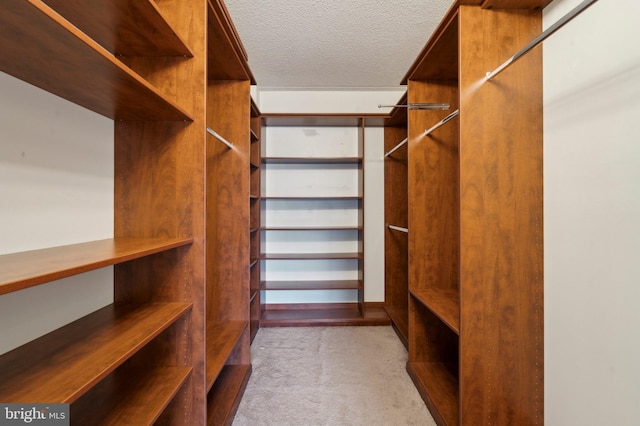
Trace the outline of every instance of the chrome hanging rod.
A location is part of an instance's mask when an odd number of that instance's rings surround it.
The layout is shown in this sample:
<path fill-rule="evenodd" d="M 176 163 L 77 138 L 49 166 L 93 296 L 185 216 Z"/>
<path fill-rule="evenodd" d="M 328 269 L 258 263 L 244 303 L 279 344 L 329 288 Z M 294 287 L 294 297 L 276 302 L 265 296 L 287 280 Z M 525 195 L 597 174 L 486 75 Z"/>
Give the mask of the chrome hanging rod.
<path fill-rule="evenodd" d="M 385 159 L 398 149 L 404 145 L 408 142 L 408 138 L 406 138 L 399 143 L 392 149 L 389 152 L 385 153 Z"/>
<path fill-rule="evenodd" d="M 228 148 L 233 149 L 233 144 L 224 138 L 213 130 L 211 128 L 207 127 L 207 132 L 213 136 L 228 147 Z"/>
<path fill-rule="evenodd" d="M 453 112 L 444 118 L 439 122 L 429 129 L 425 131 L 425 136 L 429 135 L 431 133 L 435 130 L 455 117 L 459 115 L 459 109 Z"/>
<path fill-rule="evenodd" d="M 408 228 L 405 228 L 392 225 L 386 224 L 388 225 L 386 225 L 388 229 L 402 232 L 407 233 L 409 232 Z"/>
<path fill-rule="evenodd" d="M 383 105 L 379 104 L 377 108 L 395 108 L 393 107 L 402 108 L 407 108 L 410 110 L 446 110 L 450 109 L 450 105 L 446 103 L 414 103 L 416 104 L 398 105 Z"/>
<path fill-rule="evenodd" d="M 542 33 L 528 44 L 525 47 L 503 63 L 494 70 L 486 73 L 486 80 L 490 80 L 519 59 L 558 30 L 593 4 L 599 0 L 585 0 Z"/>

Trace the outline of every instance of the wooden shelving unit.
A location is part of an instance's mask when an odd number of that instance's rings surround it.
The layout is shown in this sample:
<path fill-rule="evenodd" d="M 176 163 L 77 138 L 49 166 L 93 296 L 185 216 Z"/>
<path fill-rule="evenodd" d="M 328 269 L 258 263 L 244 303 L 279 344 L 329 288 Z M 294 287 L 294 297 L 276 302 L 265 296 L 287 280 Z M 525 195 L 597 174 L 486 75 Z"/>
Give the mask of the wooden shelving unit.
<path fill-rule="evenodd" d="M 261 326 L 389 324 L 388 318 L 382 310 L 368 309 L 364 303 L 364 226 L 363 190 L 364 168 L 363 153 L 364 117 L 353 115 L 268 114 L 263 117 L 267 136 L 263 138 L 262 160 L 263 180 L 261 232 L 263 236 L 263 250 L 261 256 L 263 275 L 261 285 L 262 301 Z M 324 262 L 356 265 L 353 277 L 302 277 L 307 262 Z M 312 173 L 341 173 L 348 183 L 330 184 L 324 189 L 315 177 L 305 183 L 307 189 L 294 188 L 284 181 L 282 185 L 274 184 L 278 174 L 285 171 L 306 180 Z M 304 298 L 303 292 L 314 291 L 316 295 L 346 293 L 355 295 L 352 301 L 341 303 L 325 303 L 321 301 L 277 303 L 268 301 L 270 295 L 276 299 L 282 294 L 297 294 Z M 305 140 L 301 129 L 313 128 L 321 135 L 329 135 L 333 131 L 336 136 L 323 136 L 323 143 Z M 318 213 L 326 209 L 351 211 L 351 218 L 327 218 Z M 286 217 L 296 211 L 305 212 L 303 216 L 281 223 L 270 211 L 277 211 L 279 217 Z M 288 278 L 270 278 L 272 265 L 280 265 Z M 353 243 L 347 250 L 331 247 L 338 241 L 349 241 Z M 303 244 L 316 245 L 314 249 L 308 250 L 291 242 L 299 240 Z M 339 136 L 346 149 L 332 146 Z M 274 249 L 274 244 L 282 244 L 290 248 Z M 335 129 L 342 129 L 341 133 L 335 133 Z M 348 140 L 343 134 L 351 135 Z"/>
<path fill-rule="evenodd" d="M 384 147 L 385 155 L 384 174 L 385 224 L 408 228 L 407 152 L 407 108 L 397 107 L 392 110 L 389 118 L 384 121 Z M 385 309 L 391 319 L 394 329 L 405 346 L 408 347 L 408 234 L 391 229 L 387 226 L 385 230 Z M 398 105 L 407 105 L 407 93 L 398 101 Z"/>
<path fill-rule="evenodd" d="M 483 82 L 485 75 L 541 33 L 541 11 L 549 1 L 507 2 L 455 2 L 403 80 L 408 86 L 408 103 L 449 103 L 451 111 L 408 110 L 408 279 L 408 372 L 439 425 L 511 424 L 543 424 L 543 380 L 542 165 L 542 71 L 540 50 L 531 52 L 491 82 Z M 460 114 L 427 135 L 427 131 L 455 109 Z"/>
<path fill-rule="evenodd" d="M 249 164 L 250 140 L 259 140 L 259 128 L 250 130 L 250 84 L 254 81 L 242 46 L 222 0 L 192 0 L 156 3 L 152 0 L 116 0 L 96 3 L 88 0 L 10 0 L 4 3 L 0 17 L 0 70 L 80 106 L 114 120 L 114 238 L 0 256 L 0 296 L 107 266 L 114 266 L 114 303 L 0 356 L 0 399 L 4 402 L 70 402 L 73 424 L 95 423 L 124 425 L 155 424 L 230 424 L 251 371 L 249 356 L 250 320 L 250 233 L 259 235 L 259 219 L 250 221 L 250 193 L 259 197 L 259 187 L 250 189 L 250 176 L 260 169 L 259 149 Z M 205 130 L 209 127 L 235 144 L 231 151 Z M 253 250 L 255 265 L 259 253 Z"/>
<path fill-rule="evenodd" d="M 261 280 L 260 275 L 261 232 L 260 233 L 261 213 L 261 145 L 262 123 L 261 114 L 257 106 L 252 99 L 251 106 L 251 112 L 250 133 L 251 137 L 250 158 L 250 256 L 250 293 L 249 297 L 250 311 L 250 331 L 251 340 L 252 342 L 259 328 L 261 311 L 260 284 Z"/>
<path fill-rule="evenodd" d="M 2 402 L 70 402 L 73 424 L 81 424 L 84 417 L 98 413 L 105 424 L 132 424 L 159 419 L 178 419 L 191 424 L 202 424 L 206 407 L 184 402 L 192 395 L 203 394 L 204 358 L 197 349 L 202 346 L 204 331 L 198 324 L 204 316 L 202 277 L 204 273 L 204 220 L 196 212 L 204 211 L 203 194 L 198 192 L 203 180 L 204 164 L 196 162 L 203 139 L 204 113 L 201 107 L 205 87 L 197 82 L 198 58 L 204 57 L 197 39 L 205 33 L 196 9 L 170 5 L 157 6 L 153 1 L 123 1 L 100 5 L 84 1 L 67 2 L 10 0 L 4 3 L 0 19 L 0 70 L 32 85 L 114 120 L 115 183 L 114 238 L 1 256 L 0 290 L 2 295 L 107 266 L 114 266 L 114 303 L 0 356 Z M 138 55 L 136 45 L 150 54 L 144 59 L 115 56 L 122 54 Z M 190 82 L 178 94 L 172 89 L 175 80 Z M 104 16 L 112 16 L 120 22 L 115 26 Z M 115 46 L 129 46 L 132 50 L 120 51 Z M 140 21 L 154 37 L 141 30 Z"/>

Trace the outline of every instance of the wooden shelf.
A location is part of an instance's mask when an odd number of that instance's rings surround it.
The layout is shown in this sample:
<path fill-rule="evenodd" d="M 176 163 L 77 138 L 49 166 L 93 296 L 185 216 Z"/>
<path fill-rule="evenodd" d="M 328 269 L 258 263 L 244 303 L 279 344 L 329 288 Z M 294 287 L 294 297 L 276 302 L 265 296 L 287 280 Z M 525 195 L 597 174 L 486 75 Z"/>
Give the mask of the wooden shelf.
<path fill-rule="evenodd" d="M 256 195 L 250 194 L 249 196 L 250 200 L 256 200 L 260 198 L 258 195 Z"/>
<path fill-rule="evenodd" d="M 450 80 L 457 81 L 459 68 L 458 63 L 458 6 L 454 4 L 450 9 L 440 25 L 431 37 L 403 79 L 401 84 L 406 84 L 410 80 Z"/>
<path fill-rule="evenodd" d="M 327 127 L 352 127 L 361 125 L 362 121 L 364 117 L 369 117 L 373 118 L 378 117 L 386 118 L 387 114 L 287 114 L 272 113 L 270 114 L 263 114 L 264 121 L 267 126 L 294 126 Z"/>
<path fill-rule="evenodd" d="M 359 280 L 316 280 L 314 281 L 263 281 L 261 284 L 261 290 L 344 290 L 359 290 L 363 288 L 363 283 Z"/>
<path fill-rule="evenodd" d="M 314 326 L 355 326 L 359 325 L 366 326 L 387 325 L 391 324 L 389 318 L 384 309 L 365 309 L 364 314 L 359 310 L 357 304 L 333 306 L 308 304 L 302 306 L 294 305 L 290 308 L 274 308 L 269 305 L 263 310 L 260 322 L 260 327 Z"/>
<path fill-rule="evenodd" d="M 206 340 L 207 344 L 206 377 L 207 389 L 211 389 L 214 384 L 232 352 L 248 325 L 248 322 L 242 321 L 233 321 L 229 322 L 210 322 L 207 326 L 207 333 Z"/>
<path fill-rule="evenodd" d="M 252 369 L 251 365 L 227 365 L 221 372 L 218 379 L 209 394 L 208 401 L 207 424 L 211 426 L 230 425 L 234 417 L 251 374 Z"/>
<path fill-rule="evenodd" d="M 250 259 L 249 267 L 252 268 L 254 266 L 258 264 L 259 260 L 258 258 L 254 258 Z"/>
<path fill-rule="evenodd" d="M 259 140 L 259 138 L 255 131 L 252 129 L 250 129 L 251 141 L 253 143 L 258 142 Z"/>
<path fill-rule="evenodd" d="M 397 333 L 405 346 L 406 348 L 408 345 L 408 307 L 404 309 L 397 307 L 385 306 L 385 309 L 391 320 L 395 328 Z"/>
<path fill-rule="evenodd" d="M 361 157 L 263 157 L 262 162 L 266 164 L 361 164 L 363 160 Z"/>
<path fill-rule="evenodd" d="M 250 161 L 250 167 L 255 170 L 255 169 L 259 169 L 260 168 L 259 164 L 255 163 L 254 161 Z"/>
<path fill-rule="evenodd" d="M 320 201 L 325 200 L 361 200 L 364 198 L 361 196 L 315 196 L 317 197 L 309 196 L 261 196 L 261 199 L 266 200 L 300 200 L 311 201 L 316 200 Z"/>
<path fill-rule="evenodd" d="M 251 228 L 249 231 L 250 233 L 254 233 L 260 230 L 260 228 L 258 227 L 253 227 L 255 228 Z"/>
<path fill-rule="evenodd" d="M 76 244 L 4 255 L 0 256 L 0 294 L 5 294 L 85 272 L 120 263 L 190 244 L 193 239 L 140 239 L 118 238 Z"/>
<path fill-rule="evenodd" d="M 343 259 L 362 259 L 363 257 L 362 253 L 263 253 L 260 259 L 267 260 L 298 260 Z"/>
<path fill-rule="evenodd" d="M 460 313 L 459 296 L 457 292 L 452 290 L 428 289 L 410 289 L 410 294 L 433 313 L 437 317 L 441 320 L 453 331 L 459 335 L 460 331 Z"/>
<path fill-rule="evenodd" d="M 67 21 L 46 5 L 38 1 L 8 0 L 3 3 L 3 9 L 0 18 L 0 69 L 13 76 L 111 119 L 152 121 L 157 120 L 180 121 L 193 121 L 192 116 L 119 61 L 113 55 Z"/>
<path fill-rule="evenodd" d="M 140 306 L 123 305 L 110 305 L 1 356 L 0 361 L 0 400 L 15 402 L 33 402 L 72 403 L 154 338 L 180 318 L 191 308 L 191 304 L 183 303 L 153 303 Z"/>
<path fill-rule="evenodd" d="M 192 57 L 193 54 L 186 44 L 167 22 L 158 7 L 153 0 L 113 0 L 98 2 L 91 0 L 41 0 L 115 56 L 181 56 Z"/>
<path fill-rule="evenodd" d="M 208 0 L 207 62 L 208 80 L 228 80 L 243 81 L 247 80 L 254 84 L 256 83 L 252 73 L 247 63 L 247 55 L 227 10 L 222 1 L 212 0 Z"/>
<path fill-rule="evenodd" d="M 362 231 L 364 227 L 358 226 L 310 226 L 288 227 L 266 226 L 261 228 L 261 230 L 266 231 Z"/>
<path fill-rule="evenodd" d="M 444 363 L 426 362 L 407 362 L 407 371 L 412 379 L 416 387 L 425 401 L 434 418 L 439 425 L 459 425 L 459 388 L 457 372 L 457 365 Z"/>
<path fill-rule="evenodd" d="M 138 369 L 122 367 L 104 379 L 95 387 L 72 405 L 70 414 L 74 424 L 85 425 L 96 423 L 96 419 L 100 419 L 100 425 L 125 426 L 135 426 L 143 424 L 153 424 L 160 416 L 164 410 L 191 375 L 192 367 L 165 367 L 150 369 Z"/>

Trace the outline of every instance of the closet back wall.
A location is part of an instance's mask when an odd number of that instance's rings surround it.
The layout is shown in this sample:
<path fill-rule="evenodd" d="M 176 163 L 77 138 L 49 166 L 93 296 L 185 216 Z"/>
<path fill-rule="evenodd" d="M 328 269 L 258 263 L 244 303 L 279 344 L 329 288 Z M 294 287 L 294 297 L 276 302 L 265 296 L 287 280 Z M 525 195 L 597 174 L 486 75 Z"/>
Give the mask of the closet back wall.
<path fill-rule="evenodd" d="M 114 162 L 113 145 L 114 134 L 113 121 L 25 83 L 6 74 L 0 74 L 0 255 L 113 237 L 113 166 Z M 111 303 L 113 299 L 113 268 L 109 267 L 4 295 L 0 300 L 0 322 L 4 330 L 0 342 L 0 353 L 4 353 L 59 327 Z"/>
<path fill-rule="evenodd" d="M 364 133 L 364 213 L 364 241 L 366 245 L 364 267 L 365 292 L 364 297 L 365 302 L 384 302 L 384 152 L 384 134 L 383 127 L 366 126 Z M 377 108 L 379 104 L 395 104 L 404 93 L 402 88 L 370 90 L 282 90 L 257 88 L 255 95 L 262 113 L 340 114 L 344 113 L 371 114 L 389 113 L 390 108 L 383 109 Z M 273 140 L 275 135 L 271 134 L 272 130 L 267 127 L 267 140 Z M 268 179 L 262 183 L 269 185 Z M 325 300 L 314 300 L 319 303 Z"/>

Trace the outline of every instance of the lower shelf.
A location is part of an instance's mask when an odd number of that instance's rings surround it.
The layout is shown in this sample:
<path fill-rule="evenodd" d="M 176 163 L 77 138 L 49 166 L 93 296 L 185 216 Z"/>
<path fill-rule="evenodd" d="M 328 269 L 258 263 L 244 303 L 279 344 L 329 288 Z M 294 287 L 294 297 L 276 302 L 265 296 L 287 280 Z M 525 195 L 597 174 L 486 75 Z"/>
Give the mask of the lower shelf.
<path fill-rule="evenodd" d="M 307 305 L 277 305 L 277 307 L 270 307 L 268 304 L 262 312 L 260 320 L 260 327 L 318 326 L 352 326 L 359 325 L 366 326 L 389 325 L 391 324 L 389 317 L 382 307 L 368 307 L 364 309 L 364 313 L 361 313 L 356 304 L 319 304 L 315 307 L 313 303 Z"/>
<path fill-rule="evenodd" d="M 408 362 L 406 368 L 420 394 L 428 407 L 434 419 L 439 426 L 448 425 L 459 425 L 459 389 L 457 371 L 457 365 L 444 363 L 428 362 Z"/>
<path fill-rule="evenodd" d="M 166 329 L 186 314 L 191 308 L 191 304 L 181 303 L 152 303 L 138 306 L 114 304 L 107 306 L 5 354 L 0 357 L 0 402 L 30 402 L 34 401 L 68 403 L 72 403 L 86 393 Z"/>
<path fill-rule="evenodd" d="M 249 324 L 245 321 L 231 321 L 225 322 L 211 323 L 207 325 L 207 339 L 206 343 L 207 355 L 206 375 L 207 385 L 207 389 L 210 389 L 218 379 L 218 377 L 227 362 L 229 357 Z"/>
<path fill-rule="evenodd" d="M 405 347 L 408 347 L 408 308 L 394 307 L 385 305 L 385 309 L 390 318 L 396 332 L 403 343 Z"/>
<path fill-rule="evenodd" d="M 100 419 L 100 425 L 128 425 L 153 424 L 172 400 L 185 382 L 190 376 L 192 369 L 188 367 L 166 367 L 140 371 L 140 369 L 126 368 L 118 370 L 103 380 L 88 393 L 71 405 L 70 416 L 74 424 L 82 425 L 95 424 L 96 419 Z"/>
<path fill-rule="evenodd" d="M 251 365 L 226 365 L 221 372 L 211 390 L 209 391 L 207 405 L 207 424 L 213 426 L 231 425 L 239 404 L 243 395 L 252 371 Z"/>

